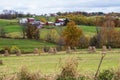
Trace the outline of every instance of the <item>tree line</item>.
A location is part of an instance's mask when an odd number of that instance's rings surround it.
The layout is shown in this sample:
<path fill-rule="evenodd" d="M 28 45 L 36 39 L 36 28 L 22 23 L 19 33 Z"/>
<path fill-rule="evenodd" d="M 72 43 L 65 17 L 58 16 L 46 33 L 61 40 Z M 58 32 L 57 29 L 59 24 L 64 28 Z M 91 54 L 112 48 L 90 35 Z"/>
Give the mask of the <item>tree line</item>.
<path fill-rule="evenodd" d="M 0 19 L 13 19 L 25 17 L 32 17 L 34 15 L 29 13 L 25 14 L 22 12 L 20 12 L 13 10 L 3 10 L 1 14 L 0 15 Z"/>
<path fill-rule="evenodd" d="M 96 34 L 97 35 L 92 36 L 94 37 L 89 38 L 87 37 L 83 34 L 81 29 L 77 27 L 77 25 L 73 21 L 69 23 L 68 24 L 66 28 L 63 32 L 63 38 L 65 42 L 65 46 L 69 47 L 67 46 L 69 46 L 73 48 L 73 47 L 86 48 L 89 46 L 103 47 L 101 46 L 106 45 L 108 47 L 120 48 L 120 30 L 116 29 L 115 27 L 115 23 L 112 16 L 105 16 L 105 20 L 100 24 L 101 26 L 98 30 Z M 99 24 L 98 25 L 99 27 Z"/>
<path fill-rule="evenodd" d="M 106 21 L 106 16 L 111 16 L 112 21 L 115 23 L 115 27 L 120 27 L 120 21 L 119 16 L 111 14 L 107 14 L 100 16 L 101 15 L 93 16 L 86 16 L 82 14 L 79 14 L 72 13 L 68 14 L 64 14 L 57 17 L 60 18 L 66 18 L 66 17 L 70 19 L 71 20 L 72 20 L 78 25 L 84 25 L 93 26 L 97 26 L 101 27 L 104 21 Z"/>

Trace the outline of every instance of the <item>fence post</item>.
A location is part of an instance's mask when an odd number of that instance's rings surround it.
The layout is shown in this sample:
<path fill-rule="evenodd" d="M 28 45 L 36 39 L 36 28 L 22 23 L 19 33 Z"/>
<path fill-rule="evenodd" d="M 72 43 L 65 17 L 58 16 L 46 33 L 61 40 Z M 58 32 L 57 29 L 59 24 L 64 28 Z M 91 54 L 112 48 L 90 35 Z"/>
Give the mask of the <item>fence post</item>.
<path fill-rule="evenodd" d="M 97 77 L 100 70 L 101 65 L 106 53 L 105 51 L 102 51 L 102 54 L 99 65 L 98 64 L 98 68 L 95 74 L 94 80 L 97 80 Z"/>

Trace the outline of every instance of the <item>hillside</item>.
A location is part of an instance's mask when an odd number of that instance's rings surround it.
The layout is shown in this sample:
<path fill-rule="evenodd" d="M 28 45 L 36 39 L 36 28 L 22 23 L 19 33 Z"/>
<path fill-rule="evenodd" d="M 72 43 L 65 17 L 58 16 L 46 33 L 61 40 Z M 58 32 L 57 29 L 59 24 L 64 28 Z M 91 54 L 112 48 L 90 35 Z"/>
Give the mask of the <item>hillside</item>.
<path fill-rule="evenodd" d="M 32 51 L 36 48 L 41 48 L 47 46 L 48 47 L 53 46 L 57 46 L 55 44 L 41 41 L 34 40 L 20 39 L 6 39 L 0 38 L 0 49 L 3 48 L 7 47 L 10 48 L 13 46 L 17 46 L 19 48 L 24 52 L 34 52 Z"/>
<path fill-rule="evenodd" d="M 6 36 L 11 38 L 13 39 L 6 39 L 0 38 L 0 48 L 6 47 L 10 47 L 14 45 L 19 47 L 20 48 L 24 51 L 26 52 L 30 52 L 34 50 L 33 49 L 37 47 L 39 48 L 47 45 L 50 46 L 54 46 L 56 45 L 51 43 L 45 42 L 42 41 L 46 41 L 46 40 L 50 38 L 47 36 L 51 35 L 54 39 L 55 37 L 55 42 L 57 42 L 57 39 L 58 41 L 60 35 L 62 32 L 63 29 L 64 31 L 65 26 L 60 27 L 54 26 L 45 26 L 45 28 L 41 28 L 40 31 L 40 40 L 41 38 L 42 42 L 40 41 L 34 40 L 28 40 L 24 39 L 26 40 L 20 39 L 19 41 L 18 38 L 22 38 L 23 37 L 22 33 L 22 29 L 20 25 L 19 26 L 18 21 L 17 19 L 11 20 L 0 19 L 0 28 L 1 26 L 4 30 L 6 34 Z M 94 26 L 88 26 L 82 25 L 78 25 L 78 27 L 82 29 L 83 33 L 88 37 L 91 37 L 95 35 L 96 33 L 96 27 Z M 118 29 L 120 30 L 120 28 L 115 28 Z M 15 39 L 16 37 L 17 39 Z"/>

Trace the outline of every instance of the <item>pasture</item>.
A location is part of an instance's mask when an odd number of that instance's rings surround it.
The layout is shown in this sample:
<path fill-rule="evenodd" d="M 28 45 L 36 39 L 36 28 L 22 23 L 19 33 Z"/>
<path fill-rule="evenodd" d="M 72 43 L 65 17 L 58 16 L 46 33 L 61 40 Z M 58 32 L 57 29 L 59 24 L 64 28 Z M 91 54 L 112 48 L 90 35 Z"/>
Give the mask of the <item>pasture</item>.
<path fill-rule="evenodd" d="M 22 33 L 22 29 L 20 25 L 18 24 L 18 20 L 17 19 L 11 20 L 0 19 L 0 27 L 3 27 L 6 33 L 8 34 L 16 32 Z M 81 26 L 77 25 L 83 30 L 84 33 L 85 31 L 85 35 L 91 36 L 92 33 L 92 36 L 95 34 L 96 30 L 95 26 L 89 26 L 79 25 Z M 46 29 L 42 28 L 41 30 L 40 28 L 41 34 L 39 35 L 43 36 L 43 35 L 48 33 L 50 29 Z M 51 28 L 51 27 L 54 28 L 56 31 L 56 27 L 55 29 L 56 26 L 46 26 L 44 27 Z M 57 29 L 60 28 L 64 28 L 66 27 L 57 27 Z M 61 30 L 62 29 L 60 29 L 60 30 Z"/>
<path fill-rule="evenodd" d="M 16 32 L 20 32 L 21 30 L 20 24 L 19 26 L 18 24 L 18 20 L 16 19 L 12 20 L 0 19 L 0 27 L 4 28 L 5 32 L 7 33 Z"/>
<path fill-rule="evenodd" d="M 63 65 L 67 58 L 72 57 L 73 57 L 73 56 L 78 58 L 79 62 L 79 64 L 78 69 L 80 73 L 95 73 L 95 72 L 97 69 L 101 56 L 100 51 L 96 52 L 98 53 L 92 54 L 94 53 L 88 54 L 86 50 L 79 50 L 79 52 L 75 54 L 76 53 L 72 54 L 65 54 L 65 52 L 54 55 L 51 54 L 47 54 L 47 53 L 43 55 L 37 56 L 39 55 L 24 55 L 17 57 L 14 55 L 10 55 L 12 56 L 6 57 L 0 56 L 0 59 L 4 61 L 3 62 L 4 64 L 0 66 L 0 73 L 5 74 L 3 73 L 11 74 L 9 73 L 14 73 L 18 71 L 19 71 L 19 70 L 21 66 L 25 66 L 31 71 L 40 71 L 44 73 L 45 74 L 55 73 L 59 73 L 60 71 L 61 66 Z M 120 60 L 119 58 L 120 54 L 116 52 L 108 52 L 104 59 L 101 67 L 101 71 L 107 69 L 117 68 L 119 66 Z M 115 51 L 117 50 L 112 50 Z"/>
<path fill-rule="evenodd" d="M 22 50 L 22 51 L 27 52 L 33 52 L 34 48 L 40 48 L 46 46 L 48 47 L 53 46 L 57 46 L 55 44 L 46 42 L 44 41 L 31 40 L 25 39 L 6 39 L 0 38 L 0 48 L 2 48 L 6 47 L 11 48 L 12 46 L 16 46 Z"/>
<path fill-rule="evenodd" d="M 101 50 L 97 51 L 97 53 L 93 53 L 89 54 L 86 49 L 79 49 L 79 52 L 77 53 L 69 54 L 65 54 L 65 51 L 61 52 L 57 53 L 59 54 L 54 54 L 56 55 L 45 53 L 47 54 L 41 54 L 40 56 L 32 54 L 24 54 L 21 56 L 17 57 L 14 55 L 13 54 L 8 57 L 2 57 L 4 56 L 0 55 L 0 60 L 3 60 L 3 65 L 0 65 L 0 74 L 3 73 L 1 74 L 7 73 L 8 74 L 17 72 L 21 66 L 27 66 L 28 69 L 32 71 L 40 71 L 44 73 L 45 74 L 54 73 L 58 73 L 60 72 L 60 68 L 64 63 L 66 60 L 66 58 L 75 56 L 76 57 L 77 57 L 79 61 L 79 65 L 78 69 L 80 73 L 84 73 L 88 72 L 95 73 L 95 72 L 97 69 L 101 56 Z M 14 39 L 15 38 L 22 38 L 22 30 L 21 26 L 17 23 L 17 20 L 6 20 L 0 19 L 0 27 L 3 27 L 6 33 L 6 35 L 12 38 L 14 38 L 12 39 L 10 39 L 0 38 L 0 49 L 6 47 L 11 48 L 12 46 L 16 46 L 22 50 L 24 52 L 33 52 L 34 48 L 41 48 L 45 46 L 49 47 L 53 46 L 52 47 L 56 46 L 56 44 L 46 42 L 45 40 L 47 35 L 49 34 L 53 34 L 53 35 L 57 40 L 61 33 L 61 32 L 65 27 L 46 26 L 44 26 L 48 28 L 41 28 L 40 31 L 40 36 L 41 40 L 37 40 L 19 39 Z M 101 70 L 107 69 L 116 68 L 119 66 L 120 61 L 119 56 L 120 56 L 119 52 L 120 53 L 119 49 L 113 49 L 110 53 L 109 51 L 105 57 L 105 58 L 101 67 Z M 96 33 L 96 27 L 94 26 L 90 26 L 78 25 L 78 27 L 82 29 L 84 34 L 89 37 L 91 37 L 95 35 Z M 52 29 L 49 29 L 49 27 L 52 27 Z M 120 28 L 116 28 L 119 29 L 120 29 Z M 51 33 L 52 32 L 54 33 Z"/>

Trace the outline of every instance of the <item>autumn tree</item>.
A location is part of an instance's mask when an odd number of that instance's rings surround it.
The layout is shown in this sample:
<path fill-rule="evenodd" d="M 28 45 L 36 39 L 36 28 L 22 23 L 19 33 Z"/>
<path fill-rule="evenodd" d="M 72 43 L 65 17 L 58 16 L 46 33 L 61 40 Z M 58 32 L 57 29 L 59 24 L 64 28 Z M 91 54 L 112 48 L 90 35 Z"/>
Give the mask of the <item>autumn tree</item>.
<path fill-rule="evenodd" d="M 84 35 L 83 34 L 80 38 L 78 47 L 81 48 L 88 48 L 89 44 L 89 37 L 87 37 Z"/>
<path fill-rule="evenodd" d="M 46 23 L 47 21 L 43 16 L 42 18 L 41 16 L 40 21 Z"/>
<path fill-rule="evenodd" d="M 57 38 L 57 33 L 55 29 L 50 29 L 52 30 L 49 30 L 46 36 L 46 40 L 49 42 L 55 43 Z"/>
<path fill-rule="evenodd" d="M 40 35 L 39 34 L 39 28 L 36 27 L 36 26 L 29 23 L 28 22 L 27 27 L 25 31 L 26 35 L 28 39 L 37 39 L 38 40 Z"/>
<path fill-rule="evenodd" d="M 107 45 L 110 39 L 113 34 L 111 33 L 114 33 L 115 29 L 115 25 L 111 16 L 106 16 L 105 20 L 106 19 L 103 23 L 102 26 L 102 27 L 99 34 L 98 34 L 100 38 L 99 39 L 100 42 L 99 42 L 101 46 L 103 45 Z"/>
<path fill-rule="evenodd" d="M 79 40 L 82 34 L 82 30 L 76 26 L 75 22 L 74 21 L 70 21 L 67 25 L 67 26 L 63 32 L 63 35 L 62 35 L 64 39 L 66 46 L 69 46 L 73 48 L 74 47 L 78 46 Z"/>
<path fill-rule="evenodd" d="M 97 35 L 92 38 L 91 39 L 90 43 L 91 42 L 90 44 L 98 47 L 102 47 L 104 45 L 114 47 L 120 47 L 119 43 L 120 45 L 120 32 L 115 28 L 115 24 L 113 18 L 110 16 L 106 16 L 106 17 L 103 23 L 102 24 L 102 28 L 101 26 L 100 30 Z"/>

